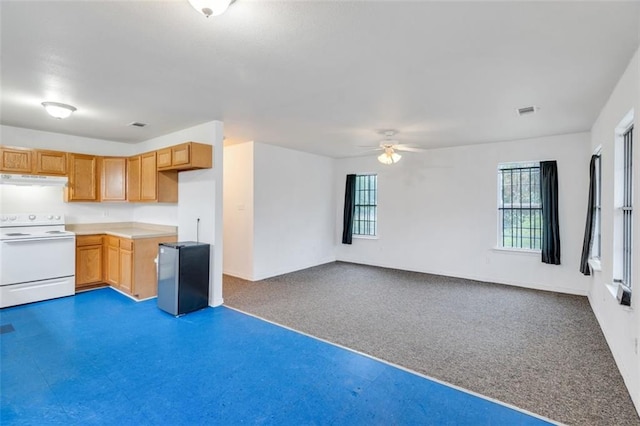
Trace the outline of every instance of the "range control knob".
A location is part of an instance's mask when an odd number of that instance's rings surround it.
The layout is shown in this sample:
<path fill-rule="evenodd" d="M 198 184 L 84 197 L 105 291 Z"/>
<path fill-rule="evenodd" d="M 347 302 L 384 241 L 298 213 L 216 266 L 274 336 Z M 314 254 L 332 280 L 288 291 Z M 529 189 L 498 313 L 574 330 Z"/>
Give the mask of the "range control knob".
<path fill-rule="evenodd" d="M 48 215 L 47 218 L 48 220 L 52 220 L 53 218 L 53 216 L 52 215 Z"/>
<path fill-rule="evenodd" d="M 13 215 L 14 216 L 10 216 L 9 219 L 11 221 L 15 221 L 17 218 L 17 216 Z"/>
<path fill-rule="evenodd" d="M 56 220 L 60 220 L 61 218 L 61 216 L 60 215 L 56 215 L 55 218 Z"/>
<path fill-rule="evenodd" d="M 8 219 L 8 217 L 6 216 L 2 216 L 0 219 L 2 222 L 6 222 Z"/>
<path fill-rule="evenodd" d="M 32 221 L 36 219 L 36 215 L 30 215 L 28 216 L 29 220 L 30 220 Z"/>

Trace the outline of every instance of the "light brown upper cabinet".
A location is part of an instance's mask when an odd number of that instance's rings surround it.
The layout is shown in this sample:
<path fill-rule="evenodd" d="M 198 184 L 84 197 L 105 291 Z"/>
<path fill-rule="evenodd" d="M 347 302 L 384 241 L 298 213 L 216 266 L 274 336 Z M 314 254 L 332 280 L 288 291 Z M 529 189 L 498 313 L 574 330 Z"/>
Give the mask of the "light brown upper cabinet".
<path fill-rule="evenodd" d="M 160 171 L 157 170 L 157 152 L 154 151 L 136 156 L 128 159 L 128 170 L 127 183 L 129 192 L 128 197 L 128 201 L 157 202 L 177 203 L 178 199 L 178 170 Z"/>
<path fill-rule="evenodd" d="M 101 171 L 101 186 L 100 201 L 126 201 L 126 188 L 127 184 L 126 173 L 127 159 L 123 157 L 103 157 L 100 159 L 101 165 L 100 169 Z"/>
<path fill-rule="evenodd" d="M 157 151 L 157 170 L 176 170 L 181 171 L 212 168 L 212 146 L 210 145 L 193 142 L 187 142 L 182 144 L 169 147 Z"/>
<path fill-rule="evenodd" d="M 142 157 L 138 156 L 127 158 L 127 200 L 133 202 L 141 200 L 141 158 Z"/>
<path fill-rule="evenodd" d="M 54 175 L 67 176 L 67 153 L 63 152 L 46 150 L 33 150 L 25 148 L 13 147 L 0 147 L 0 170 L 10 172 L 28 174 Z"/>
<path fill-rule="evenodd" d="M 19 173 L 32 173 L 32 160 L 33 154 L 31 150 L 23 148 L 4 147 L 0 147 L 0 171 Z"/>
<path fill-rule="evenodd" d="M 68 185 L 65 189 L 65 201 L 98 201 L 98 158 L 94 156 L 81 154 L 68 153 Z"/>
<path fill-rule="evenodd" d="M 152 152 L 141 155 L 141 195 L 140 197 L 141 201 L 157 201 L 157 180 L 156 153 Z"/>
<path fill-rule="evenodd" d="M 67 176 L 67 153 L 65 152 L 42 150 L 36 150 L 33 152 L 35 156 L 34 173 L 45 175 L 54 175 Z"/>

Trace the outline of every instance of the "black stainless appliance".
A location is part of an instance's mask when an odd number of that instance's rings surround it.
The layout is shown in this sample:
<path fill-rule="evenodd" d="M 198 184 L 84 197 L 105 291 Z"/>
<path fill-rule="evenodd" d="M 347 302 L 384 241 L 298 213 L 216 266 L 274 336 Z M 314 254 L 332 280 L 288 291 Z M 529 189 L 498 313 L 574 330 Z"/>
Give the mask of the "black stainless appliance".
<path fill-rule="evenodd" d="M 210 258 L 210 244 L 187 241 L 188 242 L 163 243 L 159 244 L 158 267 L 158 290 L 157 303 L 159 308 L 175 316 L 182 315 L 208 306 L 209 292 Z"/>

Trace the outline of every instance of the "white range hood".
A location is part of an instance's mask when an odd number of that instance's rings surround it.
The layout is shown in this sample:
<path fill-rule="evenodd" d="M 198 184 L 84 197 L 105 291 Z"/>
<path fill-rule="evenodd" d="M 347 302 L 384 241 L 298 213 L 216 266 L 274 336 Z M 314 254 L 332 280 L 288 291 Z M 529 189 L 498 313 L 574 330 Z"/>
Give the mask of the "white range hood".
<path fill-rule="evenodd" d="M 63 176 L 50 176 L 36 175 L 14 174 L 8 174 L 4 173 L 0 175 L 0 184 L 7 185 L 22 185 L 45 186 L 56 186 L 63 187 L 68 185 L 68 178 Z"/>

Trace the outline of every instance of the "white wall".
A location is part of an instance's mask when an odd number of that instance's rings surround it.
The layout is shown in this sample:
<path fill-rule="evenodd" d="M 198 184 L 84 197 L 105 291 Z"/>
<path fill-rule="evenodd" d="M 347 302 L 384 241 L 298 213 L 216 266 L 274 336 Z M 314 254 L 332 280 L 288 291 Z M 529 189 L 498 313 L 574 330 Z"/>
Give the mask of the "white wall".
<path fill-rule="evenodd" d="M 633 274 L 636 288 L 632 297 L 632 308 L 620 306 L 606 285 L 612 284 L 613 274 L 613 245 L 614 199 L 614 129 L 631 109 L 635 110 L 634 142 L 637 148 L 638 125 L 640 110 L 640 50 L 638 50 L 611 95 L 592 128 L 591 133 L 591 151 L 601 144 L 602 178 L 602 252 L 601 256 L 602 272 L 595 271 L 591 283 L 589 299 L 594 312 L 599 322 L 636 407 L 640 412 L 640 360 L 638 344 L 640 337 L 640 228 L 640 209 L 635 209 L 633 214 L 634 228 L 633 251 Z M 634 200 L 640 200 L 640 170 L 636 167 L 634 174 Z M 635 148 L 633 162 L 634 166 L 640 164 L 640 150 Z"/>
<path fill-rule="evenodd" d="M 214 161 L 212 169 L 179 172 L 179 200 L 177 206 L 152 206 L 136 209 L 134 217 L 136 221 L 157 223 L 159 213 L 168 218 L 177 213 L 178 233 L 178 241 L 198 241 L 211 244 L 211 260 L 210 305 L 217 306 L 223 303 L 222 291 L 223 251 L 223 154 L 223 123 L 218 121 L 213 121 L 139 143 L 140 152 L 149 151 L 189 141 L 199 142 L 212 145 Z M 197 233 L 197 218 L 201 219 Z"/>
<path fill-rule="evenodd" d="M 223 264 L 224 273 L 249 280 L 253 279 L 253 267 L 254 201 L 254 142 L 248 142 L 224 147 L 224 194 L 223 199 L 224 219 L 224 255 Z"/>
<path fill-rule="evenodd" d="M 122 203 L 63 203 L 63 187 L 26 186 L 0 185 L 0 213 L 23 213 L 27 212 L 42 213 L 56 213 L 64 215 L 66 223 L 70 224 L 83 223 L 128 222 L 133 221 L 133 207 Z"/>
<path fill-rule="evenodd" d="M 532 288 L 586 295 L 589 282 L 579 272 L 589 174 L 584 170 L 589 160 L 589 133 L 581 133 L 535 139 L 431 150 L 423 153 L 405 154 L 399 163 L 388 167 L 379 163 L 374 156 L 336 160 L 335 185 L 336 256 L 338 260 L 508 284 Z M 542 264 L 538 254 L 497 250 L 497 167 L 500 162 L 557 160 L 559 176 L 559 215 L 561 238 L 561 265 Z M 378 173 L 378 239 L 353 239 L 353 245 L 341 245 L 345 176 L 350 173 L 361 174 L 370 172 Z"/>
<path fill-rule="evenodd" d="M 225 273 L 250 280 L 258 280 L 314 266 L 335 260 L 333 185 L 333 159 L 265 144 L 252 142 L 225 147 L 225 264 Z"/>
<path fill-rule="evenodd" d="M 0 125 L 0 144 L 4 145 L 55 150 L 63 151 L 107 156 L 111 155 L 116 156 L 125 156 L 134 155 L 139 152 L 137 149 L 137 144 L 131 144 L 76 136 L 42 131 L 9 126 Z"/>
<path fill-rule="evenodd" d="M 335 260 L 334 248 L 335 242 L 333 238 L 335 226 L 333 215 L 335 208 L 333 202 L 333 159 L 260 143 L 254 143 L 254 279 L 257 280 L 329 262 Z"/>

